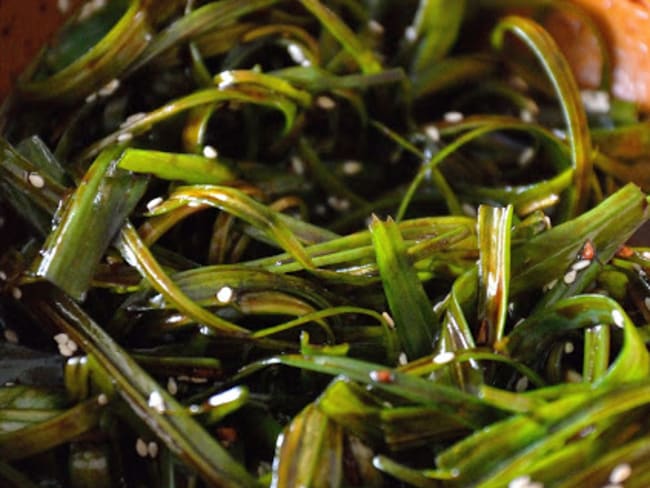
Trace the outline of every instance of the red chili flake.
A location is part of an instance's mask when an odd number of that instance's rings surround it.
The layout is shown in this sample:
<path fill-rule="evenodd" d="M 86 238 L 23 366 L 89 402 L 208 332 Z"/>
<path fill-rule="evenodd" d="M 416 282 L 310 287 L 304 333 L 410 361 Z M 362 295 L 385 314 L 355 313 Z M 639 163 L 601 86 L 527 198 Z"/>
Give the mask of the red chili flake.
<path fill-rule="evenodd" d="M 633 249 L 631 247 L 625 246 L 621 246 L 618 250 L 616 254 L 618 257 L 623 258 L 628 258 L 632 257 L 635 253 Z"/>
<path fill-rule="evenodd" d="M 381 383 L 393 383 L 394 377 L 392 371 L 388 370 L 375 370 L 370 373 L 370 378 L 374 381 Z"/>
<path fill-rule="evenodd" d="M 587 240 L 584 245 L 582 249 L 580 254 L 580 258 L 584 260 L 590 260 L 594 259 L 595 255 L 596 254 L 595 249 L 591 240 Z"/>
<path fill-rule="evenodd" d="M 231 427 L 219 427 L 216 431 L 217 439 L 226 447 L 230 446 L 238 440 L 238 434 L 236 429 Z"/>

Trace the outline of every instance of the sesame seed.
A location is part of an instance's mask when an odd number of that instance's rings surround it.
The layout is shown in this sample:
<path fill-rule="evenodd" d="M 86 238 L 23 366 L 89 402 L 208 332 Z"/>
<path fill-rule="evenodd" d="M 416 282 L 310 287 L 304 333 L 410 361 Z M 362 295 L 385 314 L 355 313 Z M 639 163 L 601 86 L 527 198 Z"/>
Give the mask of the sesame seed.
<path fill-rule="evenodd" d="M 515 386 L 515 390 L 520 393 L 526 391 L 529 385 L 529 381 L 527 376 L 523 376 L 516 382 Z"/>
<path fill-rule="evenodd" d="M 468 203 L 463 203 L 461 206 L 462 210 L 464 214 L 470 217 L 476 217 L 477 215 L 477 211 L 476 207 Z"/>
<path fill-rule="evenodd" d="M 444 120 L 449 123 L 457 123 L 461 122 L 464 118 L 464 116 L 461 112 L 455 111 L 451 111 L 444 114 Z"/>
<path fill-rule="evenodd" d="M 578 261 L 572 265 L 572 269 L 576 271 L 580 271 L 588 267 L 591 263 L 591 261 L 587 259 L 583 259 Z"/>
<path fill-rule="evenodd" d="M 342 168 L 344 174 L 350 176 L 355 175 L 359 173 L 363 170 L 363 164 L 358 161 L 350 160 L 343 163 Z"/>
<path fill-rule="evenodd" d="M 443 365 L 448 363 L 454 360 L 455 356 L 453 352 L 449 351 L 448 351 L 440 353 L 433 358 L 433 363 L 439 365 Z"/>
<path fill-rule="evenodd" d="M 508 488 L 527 488 L 531 481 L 530 477 L 526 475 L 515 478 L 509 482 L 511 483 L 508 484 Z"/>
<path fill-rule="evenodd" d="M 415 27 L 411 26 L 410 26 L 405 29 L 404 35 L 405 39 L 409 42 L 414 42 L 417 38 L 417 31 Z"/>
<path fill-rule="evenodd" d="M 117 136 L 117 141 L 120 142 L 125 142 L 129 141 L 133 139 L 133 134 L 129 132 L 125 132 L 120 134 Z"/>
<path fill-rule="evenodd" d="M 93 92 L 86 97 L 85 102 L 88 104 L 95 102 L 97 100 L 98 96 L 96 92 Z"/>
<path fill-rule="evenodd" d="M 176 395 L 178 392 L 178 385 L 176 381 L 173 377 L 169 377 L 167 383 L 167 388 L 168 392 L 172 395 Z"/>
<path fill-rule="evenodd" d="M 45 185 L 45 181 L 44 179 L 39 173 L 35 172 L 30 172 L 27 177 L 29 183 L 34 187 L 39 189 L 44 187 Z"/>
<path fill-rule="evenodd" d="M 63 344 L 58 344 L 58 349 L 60 354 L 65 357 L 70 357 L 75 353 L 69 348 L 67 343 L 61 343 Z"/>
<path fill-rule="evenodd" d="M 139 438 L 138 438 L 136 442 L 135 449 L 138 455 L 143 458 L 147 457 L 148 453 L 148 448 L 147 444 L 143 439 Z"/>
<path fill-rule="evenodd" d="M 306 56 L 302 48 L 299 45 L 291 43 L 287 48 L 287 51 L 292 60 L 296 63 L 303 66 L 308 66 L 311 64 L 309 60 Z"/>
<path fill-rule="evenodd" d="M 325 110 L 331 110 L 335 108 L 336 104 L 335 100 L 330 97 L 322 95 L 316 98 L 316 105 L 322 109 Z"/>
<path fill-rule="evenodd" d="M 204 377 L 190 377 L 189 380 L 191 383 L 196 384 L 204 384 L 208 382 L 208 379 Z"/>
<path fill-rule="evenodd" d="M 73 340 L 69 340 L 66 344 L 67 348 L 74 354 L 78 349 L 78 345 Z"/>
<path fill-rule="evenodd" d="M 19 287 L 14 287 L 11 292 L 14 299 L 19 300 L 22 298 L 22 292 Z"/>
<path fill-rule="evenodd" d="M 437 127 L 438 126 L 432 125 L 434 124 L 430 124 L 426 126 L 425 125 L 424 130 L 425 134 L 434 142 L 439 142 L 440 140 L 440 133 Z"/>
<path fill-rule="evenodd" d="M 520 118 L 523 122 L 530 123 L 534 122 L 534 117 L 533 113 L 529 110 L 524 108 L 520 110 L 520 115 L 519 113 Z"/>
<path fill-rule="evenodd" d="M 370 31 L 374 33 L 380 35 L 384 33 L 384 29 L 383 25 L 375 20 L 370 20 L 367 24 Z"/>
<path fill-rule="evenodd" d="M 113 94 L 120 86 L 120 81 L 114 78 L 101 88 L 98 91 L 98 95 L 101 97 L 107 97 Z"/>
<path fill-rule="evenodd" d="M 146 205 L 147 208 L 149 212 L 153 211 L 163 202 L 163 198 L 161 197 L 156 197 L 149 201 Z"/>
<path fill-rule="evenodd" d="M 9 328 L 4 330 L 4 337 L 7 342 L 11 344 L 18 344 L 19 340 L 18 333 L 14 330 Z"/>
<path fill-rule="evenodd" d="M 228 286 L 225 286 L 218 290 L 218 291 L 216 295 L 217 299 L 220 303 L 225 304 L 230 303 L 233 298 L 234 294 L 233 289 Z"/>
<path fill-rule="evenodd" d="M 524 167 L 528 165 L 533 159 L 535 155 L 535 150 L 531 147 L 526 147 L 520 154 L 518 159 L 518 163 L 520 167 Z"/>
<path fill-rule="evenodd" d="M 202 407 L 201 409 L 200 405 L 193 404 L 188 407 L 190 413 L 192 414 L 196 414 L 201 412 L 202 411 Z"/>
<path fill-rule="evenodd" d="M 102 406 L 107 405 L 109 400 L 106 394 L 102 393 L 97 398 L 97 403 Z"/>
<path fill-rule="evenodd" d="M 148 406 L 154 410 L 159 413 L 164 413 L 165 409 L 165 405 L 164 400 L 162 396 L 158 391 L 155 390 L 150 393 L 148 400 Z"/>
<path fill-rule="evenodd" d="M 398 363 L 403 366 L 404 365 L 408 364 L 408 358 L 406 354 L 407 353 L 401 352 L 398 357 Z"/>
<path fill-rule="evenodd" d="M 604 114 L 608 113 L 610 110 L 610 97 L 608 92 L 600 90 L 582 90 L 580 94 L 584 106 L 587 111 L 591 113 Z"/>
<path fill-rule="evenodd" d="M 566 342 L 564 346 L 564 351 L 566 354 L 570 354 L 574 352 L 574 344 L 571 342 Z"/>
<path fill-rule="evenodd" d="M 157 443 L 153 441 L 150 441 L 147 446 L 147 450 L 148 454 L 152 459 L 157 457 L 159 451 L 159 447 Z"/>
<path fill-rule="evenodd" d="M 619 310 L 615 309 L 611 313 L 613 321 L 616 326 L 623 328 L 624 324 L 624 318 L 622 314 Z"/>
<path fill-rule="evenodd" d="M 5 272 L 0 270 L 0 281 L 5 281 L 7 280 L 7 276 Z"/>
<path fill-rule="evenodd" d="M 385 311 L 381 314 L 384 319 L 389 327 L 391 328 L 395 328 L 395 324 L 394 320 L 390 314 L 387 312 Z"/>
<path fill-rule="evenodd" d="M 574 283 L 577 277 L 577 271 L 573 269 L 569 271 L 564 275 L 563 280 L 565 284 L 570 284 Z"/>
<path fill-rule="evenodd" d="M 553 134 L 560 139 L 565 140 L 566 138 L 566 133 L 564 130 L 557 128 L 553 128 L 552 131 Z"/>
<path fill-rule="evenodd" d="M 650 251 L 645 251 L 641 253 L 641 255 L 644 259 L 649 260 L 650 260 Z"/>
<path fill-rule="evenodd" d="M 147 114 L 142 112 L 138 113 L 136 113 L 129 116 L 119 127 L 124 128 L 133 125 L 138 122 L 146 118 Z"/>
<path fill-rule="evenodd" d="M 296 175 L 303 175 L 305 172 L 305 165 L 303 161 L 300 157 L 296 156 L 292 156 L 290 161 L 292 169 Z"/>
<path fill-rule="evenodd" d="M 217 151 L 214 147 L 210 145 L 207 145 L 203 147 L 203 151 L 202 152 L 204 157 L 211 159 L 216 159 L 218 155 Z"/>
<path fill-rule="evenodd" d="M 341 212 L 349 210 L 350 206 L 349 200 L 332 195 L 332 196 L 328 197 L 327 202 L 329 206 L 336 210 Z"/>
<path fill-rule="evenodd" d="M 609 478 L 609 481 L 614 484 L 620 484 L 627 480 L 631 476 L 632 469 L 630 465 L 626 463 L 623 463 L 616 466 L 612 471 Z"/>

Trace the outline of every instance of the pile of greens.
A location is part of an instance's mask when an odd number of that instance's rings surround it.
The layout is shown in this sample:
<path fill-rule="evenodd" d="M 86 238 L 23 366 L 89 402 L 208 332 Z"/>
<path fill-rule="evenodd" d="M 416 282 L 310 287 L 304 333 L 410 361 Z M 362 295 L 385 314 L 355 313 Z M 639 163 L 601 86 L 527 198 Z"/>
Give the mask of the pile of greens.
<path fill-rule="evenodd" d="M 5 486 L 92 487 L 309 486 L 525 487 L 644 486 L 650 485 L 650 279 L 650 249 L 625 245 L 648 218 L 650 126 L 631 104 L 611 97 L 606 44 L 586 13 L 564 0 L 218 0 L 93 0 L 81 7 L 20 80 L 0 113 L 0 329 L 0 485 Z M 558 47 L 543 26 L 548 14 L 559 11 L 588 25 L 603 49 L 601 87 L 581 93 Z"/>

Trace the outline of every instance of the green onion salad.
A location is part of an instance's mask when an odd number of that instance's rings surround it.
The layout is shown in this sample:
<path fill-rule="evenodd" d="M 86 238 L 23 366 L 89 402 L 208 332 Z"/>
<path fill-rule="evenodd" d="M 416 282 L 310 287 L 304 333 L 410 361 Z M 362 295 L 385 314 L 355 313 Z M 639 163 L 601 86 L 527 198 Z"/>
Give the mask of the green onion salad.
<path fill-rule="evenodd" d="M 0 113 L 0 329 L 0 486 L 61 487 L 522 487 L 650 486 L 650 279 L 650 247 L 643 248 L 650 176 L 650 124 L 634 105 L 611 96 L 607 47 L 585 12 L 562 0 L 218 0 L 112 0 L 82 5 L 21 77 Z M 602 46 L 602 74 L 599 88 L 580 91 L 563 56 L 544 26 L 546 16 L 559 10 L 584 22 Z"/>

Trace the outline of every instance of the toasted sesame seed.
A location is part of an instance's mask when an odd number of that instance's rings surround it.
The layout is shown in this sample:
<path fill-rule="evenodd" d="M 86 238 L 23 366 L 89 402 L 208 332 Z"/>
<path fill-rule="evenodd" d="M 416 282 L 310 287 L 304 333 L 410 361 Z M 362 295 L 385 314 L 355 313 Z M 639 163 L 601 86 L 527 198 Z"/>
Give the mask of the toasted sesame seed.
<path fill-rule="evenodd" d="M 39 189 L 44 187 L 45 185 L 45 180 L 39 173 L 35 172 L 30 172 L 27 177 L 29 183 L 34 187 Z"/>
<path fill-rule="evenodd" d="M 18 344 L 19 340 L 18 334 L 15 330 L 8 328 L 4 330 L 4 337 L 7 342 L 11 344 Z"/>
<path fill-rule="evenodd" d="M 158 197 L 154 198 L 148 202 L 147 202 L 146 206 L 149 212 L 153 211 L 163 202 L 163 198 L 161 197 Z"/>
<path fill-rule="evenodd" d="M 451 111 L 444 114 L 444 120 L 449 123 L 457 123 L 461 122 L 464 118 L 464 116 L 461 112 L 455 111 Z"/>
<path fill-rule="evenodd" d="M 157 443 L 153 441 L 152 441 L 148 443 L 147 448 L 148 455 L 154 460 L 157 456 L 159 451 L 159 447 Z"/>
<path fill-rule="evenodd" d="M 563 280 L 565 284 L 570 284 L 574 283 L 577 277 L 577 271 L 573 269 L 569 271 L 564 275 Z"/>
<path fill-rule="evenodd" d="M 178 385 L 176 381 L 173 377 L 169 377 L 167 383 L 167 388 L 168 392 L 172 395 L 176 395 L 178 392 Z"/>
<path fill-rule="evenodd" d="M 363 164 L 358 161 L 352 160 L 343 162 L 342 169 L 344 174 L 350 176 L 355 175 L 359 173 L 363 170 Z"/>
<path fill-rule="evenodd" d="M 137 453 L 139 456 L 144 458 L 148 456 L 148 448 L 147 444 L 143 439 L 139 438 L 138 438 L 136 442 L 135 449 Z"/>
<path fill-rule="evenodd" d="M 223 304 L 226 304 L 231 302 L 233 298 L 234 294 L 234 292 L 232 288 L 228 286 L 223 286 L 223 287 L 219 289 L 216 295 L 218 301 Z"/>
<path fill-rule="evenodd" d="M 614 484 L 620 484 L 627 480 L 630 476 L 632 472 L 632 469 L 630 465 L 626 463 L 623 463 L 616 466 L 612 471 L 609 478 L 609 481 Z"/>
<path fill-rule="evenodd" d="M 613 321 L 615 325 L 622 328 L 624 325 L 624 318 L 622 314 L 619 310 L 615 309 L 611 313 Z"/>
<path fill-rule="evenodd" d="M 103 393 L 101 393 L 97 398 L 97 403 L 102 406 L 107 405 L 109 400 L 108 399 L 107 395 Z"/>
<path fill-rule="evenodd" d="M 566 354 L 570 354 L 574 352 L 574 345 L 572 342 L 568 341 L 567 341 L 564 346 L 564 351 Z"/>
<path fill-rule="evenodd" d="M 531 147 L 526 147 L 520 154 L 518 158 L 518 163 L 520 167 L 524 167 L 528 165 L 533 159 L 535 155 L 535 149 Z"/>
<path fill-rule="evenodd" d="M 335 108 L 336 106 L 336 101 L 330 97 L 329 96 L 321 95 L 316 98 L 316 105 L 320 108 L 324 110 L 331 110 Z"/>
<path fill-rule="evenodd" d="M 157 390 L 153 390 L 150 394 L 148 398 L 148 406 L 154 410 L 159 413 L 163 413 L 165 410 L 165 405 L 164 400 L 161 394 Z"/>
<path fill-rule="evenodd" d="M 117 141 L 120 142 L 127 142 L 133 139 L 133 134 L 129 132 L 125 132 L 120 134 L 117 136 Z"/>
<path fill-rule="evenodd" d="M 529 381 L 527 376 L 521 376 L 523 377 L 519 378 L 515 385 L 515 388 L 516 392 L 522 392 L 526 391 L 529 385 Z"/>
<path fill-rule="evenodd" d="M 580 271 L 588 267 L 591 263 L 591 261 L 587 259 L 582 259 L 573 264 L 571 268 L 576 271 Z"/>
<path fill-rule="evenodd" d="M 20 288 L 16 287 L 13 287 L 11 292 L 14 299 L 19 300 L 22 298 L 22 292 Z"/>
<path fill-rule="evenodd" d="M 396 325 L 393 318 L 392 317 L 388 312 L 385 311 L 381 314 L 384 319 L 389 327 L 391 328 L 395 328 L 395 324 Z"/>
<path fill-rule="evenodd" d="M 206 145 L 205 147 L 204 145 L 202 152 L 204 157 L 211 159 L 216 159 L 218 156 L 218 152 L 214 147 L 210 145 Z"/>
<path fill-rule="evenodd" d="M 448 363 L 454 360 L 455 356 L 455 354 L 454 353 L 450 351 L 446 351 L 439 354 L 433 357 L 433 363 L 439 365 L 443 365 Z"/>
<path fill-rule="evenodd" d="M 408 358 L 405 352 L 401 352 L 398 357 L 398 363 L 403 366 L 404 365 L 408 364 Z"/>
<path fill-rule="evenodd" d="M 114 78 L 101 88 L 98 91 L 98 95 L 101 97 L 107 97 L 113 94 L 120 86 L 120 82 L 118 79 Z"/>

